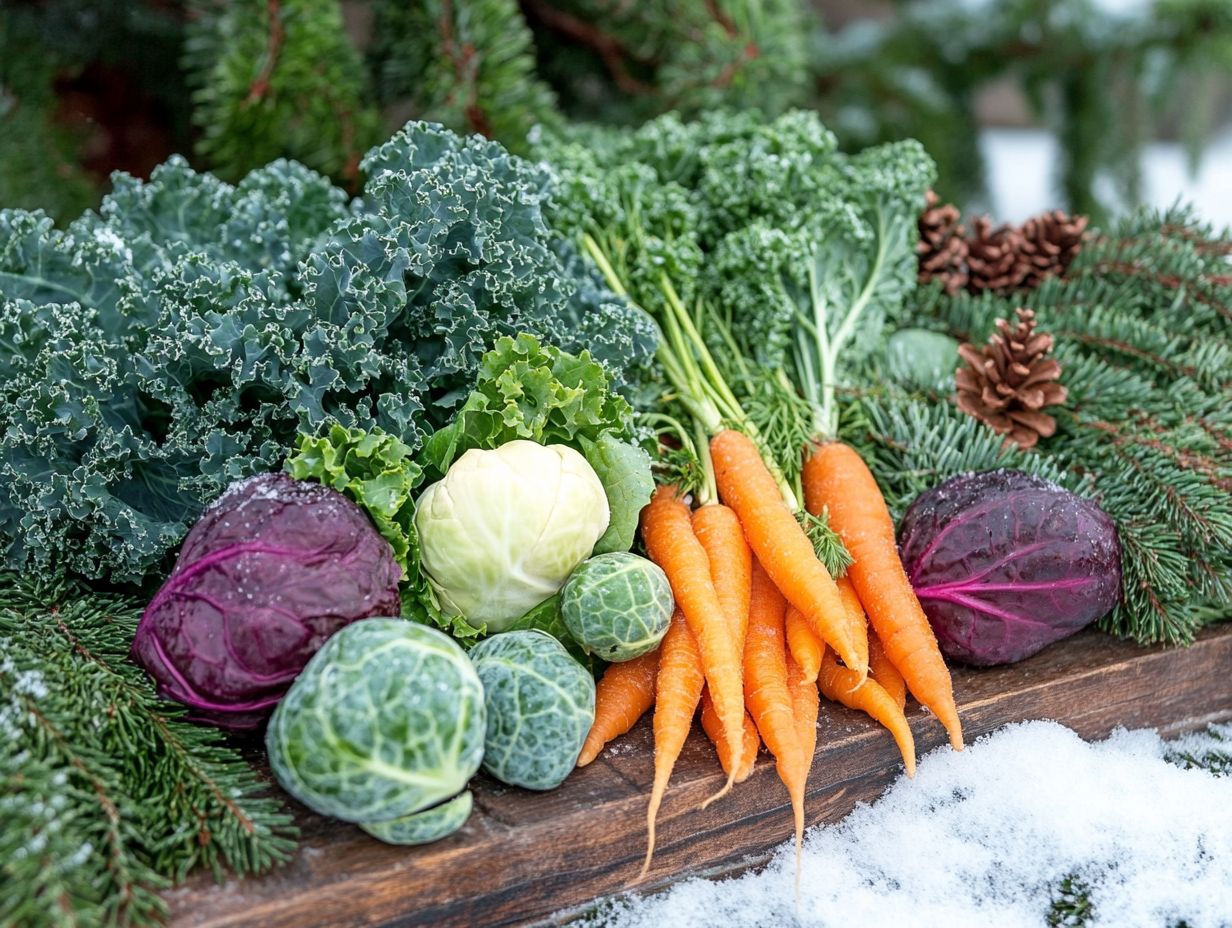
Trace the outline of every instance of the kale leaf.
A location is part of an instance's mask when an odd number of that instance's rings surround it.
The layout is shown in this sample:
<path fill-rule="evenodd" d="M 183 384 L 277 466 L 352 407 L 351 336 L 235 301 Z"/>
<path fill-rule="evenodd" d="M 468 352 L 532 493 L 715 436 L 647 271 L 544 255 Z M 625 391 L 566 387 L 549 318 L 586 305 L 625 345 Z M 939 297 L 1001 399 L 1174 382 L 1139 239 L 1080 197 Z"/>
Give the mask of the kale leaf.
<path fill-rule="evenodd" d="M 654 352 L 654 327 L 641 312 L 606 289 L 544 220 L 553 181 L 546 171 L 485 140 L 461 138 L 438 126 L 413 122 L 363 159 L 368 185 L 354 204 L 324 178 L 295 163 L 277 161 L 232 186 L 172 158 L 145 183 L 120 174 L 102 206 L 60 231 L 40 212 L 0 210 L 0 544 L 6 563 L 18 569 L 63 568 L 88 577 L 139 582 L 158 570 L 206 503 L 236 478 L 277 468 L 299 432 L 319 434 L 335 423 L 350 428 L 380 427 L 415 451 L 424 435 L 447 422 L 472 387 L 481 357 L 499 337 L 525 330 L 569 350 L 587 345 L 624 390 L 632 392 Z"/>

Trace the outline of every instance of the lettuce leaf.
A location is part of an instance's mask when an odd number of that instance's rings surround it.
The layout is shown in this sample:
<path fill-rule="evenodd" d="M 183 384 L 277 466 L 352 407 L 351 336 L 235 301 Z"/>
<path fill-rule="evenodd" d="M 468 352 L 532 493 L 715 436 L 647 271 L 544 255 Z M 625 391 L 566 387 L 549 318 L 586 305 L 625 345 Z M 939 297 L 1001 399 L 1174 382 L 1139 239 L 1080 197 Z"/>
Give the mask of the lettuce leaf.
<path fill-rule="evenodd" d="M 585 350 L 575 356 L 540 341 L 526 332 L 514 338 L 502 337 L 480 362 L 477 383 L 452 422 L 433 434 L 424 445 L 425 458 L 442 475 L 462 452 L 473 448 L 492 449 L 519 438 L 543 444 L 565 444 L 584 452 L 582 441 L 596 441 L 609 431 L 622 439 L 632 436 L 632 408 L 626 400 L 611 390 L 608 374 Z"/>
<path fill-rule="evenodd" d="M 285 470 L 298 480 L 313 480 L 339 491 L 354 501 L 368 514 L 378 531 L 389 542 L 405 579 L 418 571 L 418 545 L 414 525 L 414 491 L 422 481 L 422 468 L 411 458 L 414 449 L 376 426 L 370 430 L 351 429 L 335 424 L 321 437 L 302 435 L 297 450 L 287 460 Z"/>

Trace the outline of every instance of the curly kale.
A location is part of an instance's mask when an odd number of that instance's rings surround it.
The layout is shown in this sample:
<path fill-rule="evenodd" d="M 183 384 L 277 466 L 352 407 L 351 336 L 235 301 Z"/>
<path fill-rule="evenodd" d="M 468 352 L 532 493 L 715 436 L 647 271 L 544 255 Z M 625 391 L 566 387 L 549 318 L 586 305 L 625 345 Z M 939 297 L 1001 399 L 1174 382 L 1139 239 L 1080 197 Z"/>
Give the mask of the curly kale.
<path fill-rule="evenodd" d="M 144 183 L 121 175 L 103 206 L 60 231 L 40 212 L 0 211 L 0 539 L 8 565 L 18 568 L 62 568 L 93 578 L 138 582 L 157 570 L 207 502 L 233 479 L 277 468 L 298 432 L 317 433 L 329 426 L 380 427 L 416 449 L 427 432 L 445 423 L 470 391 L 483 353 L 501 336 L 525 330 L 570 350 L 584 344 L 627 391 L 637 384 L 654 350 L 655 330 L 643 314 L 606 289 L 543 218 L 552 192 L 548 173 L 479 138 L 463 139 L 438 126 L 412 123 L 363 159 L 368 185 L 354 204 L 322 177 L 295 163 L 277 161 L 231 186 L 173 157 Z"/>
<path fill-rule="evenodd" d="M 914 287 L 916 219 L 936 170 L 923 148 L 912 140 L 881 146 L 853 155 L 838 152 L 834 135 L 810 112 L 792 111 L 770 121 L 748 113 L 713 112 L 690 124 L 670 114 L 633 131 L 590 127 L 574 128 L 539 138 L 536 152 L 551 163 L 566 194 L 552 211 L 553 222 L 584 243 L 588 256 L 664 325 L 664 347 L 676 345 L 675 329 L 688 336 L 694 327 L 721 365 L 739 403 L 715 399 L 722 417 L 733 422 L 739 405 L 759 434 L 765 452 L 793 479 L 806 441 L 834 435 L 838 424 L 834 396 L 881 337 L 885 318 L 899 315 L 905 297 Z M 661 355 L 661 364 L 671 381 L 676 362 Z"/>

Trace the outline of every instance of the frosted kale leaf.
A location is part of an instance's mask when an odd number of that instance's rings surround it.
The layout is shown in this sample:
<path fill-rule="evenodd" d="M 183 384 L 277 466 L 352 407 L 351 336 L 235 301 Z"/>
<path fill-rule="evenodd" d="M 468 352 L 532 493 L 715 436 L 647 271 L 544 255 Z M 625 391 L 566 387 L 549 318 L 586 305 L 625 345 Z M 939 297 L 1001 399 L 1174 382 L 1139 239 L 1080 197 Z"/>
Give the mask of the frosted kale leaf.
<path fill-rule="evenodd" d="M 488 141 L 462 139 L 437 126 L 411 124 L 364 160 L 371 180 L 357 204 L 312 170 L 279 160 L 232 186 L 173 157 L 144 182 L 119 174 L 101 208 L 58 231 L 42 213 L 0 212 L 0 551 L 18 569 L 67 569 L 87 576 L 139 582 L 158 570 L 207 502 L 235 479 L 278 468 L 299 433 L 320 434 L 331 425 L 384 429 L 416 452 L 425 433 L 447 421 L 472 387 L 481 356 L 502 335 L 526 330 L 555 345 L 594 342 L 608 371 L 639 378 L 654 350 L 653 333 L 635 309 L 562 264 L 560 236 L 543 221 L 549 175 Z"/>
<path fill-rule="evenodd" d="M 483 685 L 487 716 L 483 769 L 504 783 L 540 790 L 550 789 L 560 784 L 573 768 L 595 716 L 595 688 L 593 679 L 550 634 L 536 629 L 496 634 L 478 643 L 469 654 Z"/>
<path fill-rule="evenodd" d="M 394 821 L 456 798 L 479 766 L 484 749 L 485 699 L 478 676 L 460 647 L 441 632 L 402 619 L 378 618 L 355 622 L 332 636 L 310 661 L 275 710 L 265 737 L 271 768 L 282 787 L 314 811 L 348 821 L 373 825 L 381 838 L 403 827 Z"/>

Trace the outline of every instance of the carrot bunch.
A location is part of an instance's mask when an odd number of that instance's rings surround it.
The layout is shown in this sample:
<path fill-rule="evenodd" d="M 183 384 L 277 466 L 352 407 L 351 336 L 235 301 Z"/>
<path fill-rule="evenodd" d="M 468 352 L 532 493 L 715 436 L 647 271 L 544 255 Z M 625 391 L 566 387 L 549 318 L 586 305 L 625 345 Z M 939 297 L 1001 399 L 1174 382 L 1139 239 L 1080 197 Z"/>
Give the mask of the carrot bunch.
<path fill-rule="evenodd" d="M 601 686 L 593 744 L 603 744 L 654 702 L 655 773 L 647 815 L 648 843 L 643 874 L 652 862 L 658 811 L 698 708 L 727 777 L 711 803 L 749 773 L 751 746 L 765 743 L 792 802 L 798 843 L 803 829 L 805 788 L 814 753 L 819 695 L 869 711 L 894 733 L 910 771 L 915 758 L 901 698 L 906 687 L 944 723 L 956 748 L 963 744 L 949 678 L 932 633 L 898 559 L 890 514 L 870 472 L 851 448 L 831 441 L 838 426 L 836 388 L 840 361 L 871 305 L 881 306 L 893 295 L 899 261 L 886 265 L 888 250 L 910 259 L 915 207 L 902 233 L 881 226 L 873 215 L 838 229 L 822 211 L 791 240 L 810 247 L 767 254 L 746 269 L 749 281 L 765 281 L 764 288 L 698 288 L 696 275 L 709 273 L 698 231 L 676 210 L 636 209 L 648 187 L 623 188 L 619 172 L 586 177 L 588 191 L 608 190 L 620 219 L 614 227 L 606 207 L 577 229 L 582 247 L 611 289 L 642 307 L 659 326 L 656 357 L 666 388 L 647 424 L 664 425 L 667 478 L 641 513 L 641 534 L 648 556 L 666 572 L 679 610 L 659 650 L 652 694 L 646 666 L 621 672 L 610 688 Z M 747 323 L 802 299 L 787 324 L 795 330 L 779 366 L 762 364 L 764 327 Z M 879 193 L 870 203 L 898 203 L 903 191 L 879 189 L 900 159 L 886 151 L 887 160 L 857 171 Z M 755 237 L 725 255 L 725 268 L 761 253 Z M 634 680 L 641 687 L 625 709 L 604 706 L 605 693 L 626 693 Z M 867 253 L 872 232 L 889 236 L 869 262 L 848 263 L 847 256 Z M 819 287 L 816 274 L 835 271 L 834 287 Z M 855 560 L 843 577 L 835 552 Z M 678 250 L 681 261 L 664 261 L 661 249 Z M 870 206 L 862 200 L 843 215 Z"/>
<path fill-rule="evenodd" d="M 751 437 L 738 431 L 723 428 L 707 443 L 719 503 L 707 499 L 695 510 L 674 484 L 659 485 L 640 519 L 646 553 L 666 572 L 678 605 L 669 631 L 656 652 L 608 669 L 597 690 L 596 722 L 578 764 L 591 762 L 607 741 L 626 731 L 654 705 L 654 778 L 647 814 L 648 841 L 642 874 L 652 865 L 657 817 L 675 765 L 698 713 L 727 778 L 705 806 L 751 775 L 760 744 L 768 748 L 792 805 L 798 854 L 804 826 L 806 786 L 816 747 L 820 696 L 870 715 L 888 730 L 900 749 L 908 775 L 915 773 L 914 741 L 904 713 L 907 688 L 943 722 L 956 749 L 963 745 L 948 673 L 899 561 L 888 510 L 864 463 L 845 445 L 818 446 L 803 469 L 803 492 L 810 513 L 826 513 L 853 557 L 845 576 L 833 577 L 822 562 Z"/>

